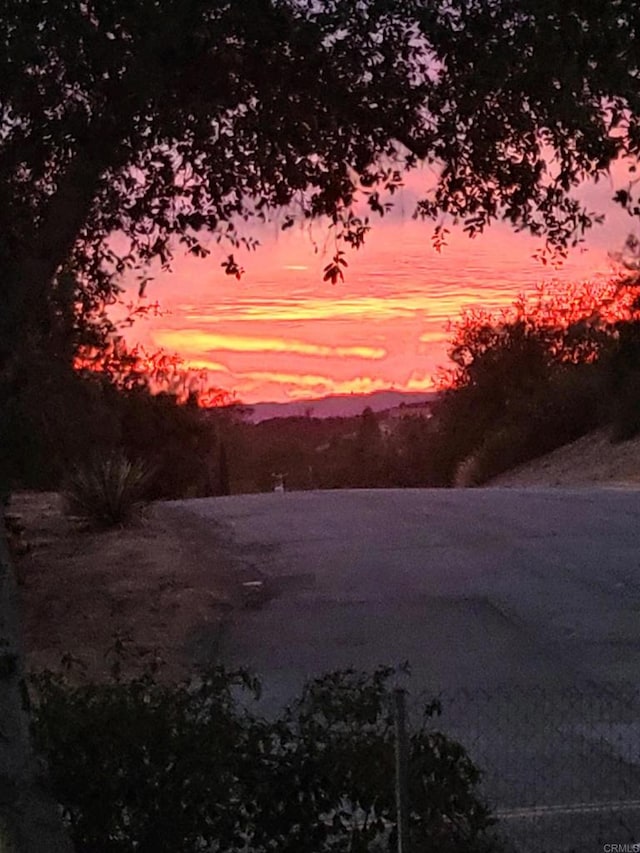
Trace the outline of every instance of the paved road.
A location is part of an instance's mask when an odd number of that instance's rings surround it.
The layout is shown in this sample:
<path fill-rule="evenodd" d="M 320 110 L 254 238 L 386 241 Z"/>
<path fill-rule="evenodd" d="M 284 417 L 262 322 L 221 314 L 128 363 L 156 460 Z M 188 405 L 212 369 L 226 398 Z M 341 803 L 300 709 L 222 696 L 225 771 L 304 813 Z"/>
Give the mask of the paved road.
<path fill-rule="evenodd" d="M 578 677 L 611 680 L 640 679 L 640 492 L 619 490 L 419 490 L 415 489 L 277 493 L 180 502 L 200 518 L 222 522 L 233 541 L 232 548 L 246 566 L 254 566 L 275 579 L 282 592 L 261 611 L 242 613 L 224 648 L 229 660 L 248 663 L 284 684 L 331 667 L 410 660 L 418 683 L 432 688 L 483 687 L 510 682 L 523 684 L 574 683 Z"/>
<path fill-rule="evenodd" d="M 180 502 L 180 507 L 224 526 L 230 548 L 244 567 L 254 567 L 272 578 L 279 593 L 260 610 L 239 612 L 227 633 L 221 655 L 230 664 L 246 664 L 263 677 L 266 707 L 275 707 L 294 696 L 305 678 L 335 668 L 410 661 L 412 696 L 463 693 L 460 715 L 452 714 L 452 725 L 461 738 L 472 738 L 471 718 L 478 710 L 473 695 L 488 696 L 487 707 L 495 715 L 495 694 L 519 697 L 492 726 L 497 736 L 481 756 L 485 764 L 495 763 L 496 786 L 505 773 L 498 765 L 506 744 L 515 752 L 509 790 L 512 794 L 538 774 L 538 790 L 532 803 L 528 794 L 496 795 L 503 807 L 589 802 L 595 799 L 638 798 L 640 779 L 635 749 L 640 737 L 635 715 L 622 716 L 615 685 L 630 681 L 640 685 L 640 492 L 629 490 L 490 489 L 484 490 L 373 490 L 269 494 Z M 557 769 L 548 754 L 549 700 L 563 711 L 555 721 Z M 603 778 L 596 782 L 582 746 L 590 739 L 597 742 Z M 578 709 L 565 698 L 576 685 L 583 685 L 590 698 Z M 521 748 L 514 747 L 528 712 L 530 725 Z M 554 784 L 544 782 L 545 771 Z"/>

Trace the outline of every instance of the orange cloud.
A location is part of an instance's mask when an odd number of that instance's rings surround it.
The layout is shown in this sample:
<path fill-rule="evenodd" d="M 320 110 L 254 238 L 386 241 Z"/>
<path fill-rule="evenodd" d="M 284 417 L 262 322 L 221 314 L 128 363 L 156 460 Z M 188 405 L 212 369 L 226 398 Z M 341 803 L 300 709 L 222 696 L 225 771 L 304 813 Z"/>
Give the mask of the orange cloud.
<path fill-rule="evenodd" d="M 209 324 L 232 320 L 277 321 L 304 321 L 345 319 L 352 320 L 386 320 L 404 317 L 415 317 L 417 312 L 428 312 L 433 309 L 434 298 L 424 293 L 407 295 L 378 297 L 374 296 L 346 296 L 339 299 L 316 297 L 308 297 L 298 300 L 273 298 L 267 299 L 237 300 L 229 305 L 209 304 L 197 307 L 190 303 L 177 305 L 175 309 L 188 319 Z"/>
<path fill-rule="evenodd" d="M 433 377 L 421 371 L 414 371 L 411 375 L 408 380 L 403 386 L 403 390 L 410 391 L 429 391 L 434 389 L 435 385 Z"/>
<path fill-rule="evenodd" d="M 421 343 L 438 343 L 448 340 L 447 335 L 445 331 L 429 331 L 421 334 L 417 340 Z"/>
<path fill-rule="evenodd" d="M 192 329 L 181 330 L 158 330 L 153 334 L 157 344 L 182 352 L 200 352 L 223 351 L 247 353 L 279 353 L 327 357 L 370 359 L 383 359 L 387 351 L 381 347 L 359 346 L 330 346 L 304 341 L 273 337 L 254 337 L 242 335 L 213 333 Z"/>
<path fill-rule="evenodd" d="M 142 336 L 150 350 L 159 345 L 178 353 L 195 369 L 211 370 L 212 382 L 233 389 L 246 401 L 301 398 L 333 393 L 356 393 L 388 388 L 421 391 L 431 389 L 440 364 L 446 364 L 447 320 L 456 320 L 463 308 L 482 307 L 493 310 L 508 306 L 519 292 L 531 290 L 548 272 L 531 259 L 537 242 L 498 227 L 477 241 L 469 241 L 457 228 L 452 228 L 448 247 L 439 255 L 429 248 L 429 225 L 385 217 L 361 252 L 350 253 L 346 281 L 336 288 L 322 282 L 322 269 L 330 254 L 314 254 L 326 236 L 321 225 L 312 242 L 303 232 L 265 230 L 258 235 L 264 244 L 258 255 L 237 255 L 248 272 L 242 281 L 231 280 L 212 265 L 190 258 L 176 258 L 173 275 L 155 270 L 154 293 L 167 312 L 125 332 L 133 344 Z M 560 280 L 575 280 L 609 268 L 605 249 L 618 246 L 618 231 L 612 244 L 605 246 L 604 239 L 586 256 L 575 252 L 563 268 L 552 275 Z"/>

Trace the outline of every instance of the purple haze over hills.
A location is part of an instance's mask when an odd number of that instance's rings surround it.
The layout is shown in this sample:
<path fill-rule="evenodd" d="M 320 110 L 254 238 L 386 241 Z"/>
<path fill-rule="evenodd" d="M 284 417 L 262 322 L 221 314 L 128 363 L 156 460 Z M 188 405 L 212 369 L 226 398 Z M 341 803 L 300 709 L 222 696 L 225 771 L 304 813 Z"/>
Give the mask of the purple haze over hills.
<path fill-rule="evenodd" d="M 342 417 L 351 417 L 359 415 L 369 406 L 375 413 L 404 405 L 418 404 L 435 400 L 438 392 L 407 392 L 388 390 L 375 392 L 368 394 L 330 395 L 322 398 L 297 400 L 288 402 L 260 402 L 244 406 L 240 403 L 238 408 L 247 409 L 246 420 L 255 423 L 274 418 L 311 416 L 317 418 Z"/>

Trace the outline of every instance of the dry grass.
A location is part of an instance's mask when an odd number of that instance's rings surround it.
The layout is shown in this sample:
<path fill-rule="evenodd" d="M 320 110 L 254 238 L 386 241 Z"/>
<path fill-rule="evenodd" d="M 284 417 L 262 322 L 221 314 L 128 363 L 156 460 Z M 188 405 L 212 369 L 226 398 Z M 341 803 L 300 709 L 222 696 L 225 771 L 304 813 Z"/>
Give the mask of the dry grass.
<path fill-rule="evenodd" d="M 157 654 L 167 662 L 166 674 L 173 677 L 182 675 L 190 669 L 189 644 L 196 633 L 206 631 L 210 636 L 220 629 L 224 615 L 233 604 L 237 589 L 224 550 L 216 547 L 215 536 L 164 513 L 161 505 L 152 508 L 147 519 L 135 526 L 103 531 L 84 530 L 64 516 L 58 495 L 28 493 L 15 495 L 10 511 L 21 519 L 30 551 L 17 559 L 27 657 L 32 668 L 58 667 L 64 653 L 85 660 L 92 675 L 100 676 L 108 672 L 109 664 L 103 655 L 118 635 L 129 638 L 131 644 L 149 655 Z"/>
<path fill-rule="evenodd" d="M 487 485 L 503 487 L 550 486 L 566 487 L 615 486 L 640 487 L 640 437 L 618 444 L 611 444 L 608 430 L 599 430 L 533 461 L 517 467 L 495 478 Z"/>

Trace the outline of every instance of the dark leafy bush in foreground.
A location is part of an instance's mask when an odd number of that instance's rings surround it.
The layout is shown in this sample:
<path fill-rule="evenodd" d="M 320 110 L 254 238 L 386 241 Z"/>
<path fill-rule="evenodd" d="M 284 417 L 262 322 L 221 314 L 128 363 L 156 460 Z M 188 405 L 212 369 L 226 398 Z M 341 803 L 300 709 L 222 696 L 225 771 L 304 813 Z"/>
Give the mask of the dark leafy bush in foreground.
<path fill-rule="evenodd" d="M 331 674 L 308 684 L 297 702 L 275 721 L 262 719 L 237 702 L 238 691 L 256 692 L 258 685 L 247 674 L 216 667 L 197 679 L 177 685 L 160 684 L 149 672 L 132 680 L 73 686 L 62 676 L 48 673 L 36 678 L 35 738 L 50 767 L 54 789 L 79 853 L 226 851 L 298 853 L 351 852 L 395 849 L 393 778 L 393 731 L 388 680 L 393 670 L 381 668 L 369 675 L 348 671 Z M 479 773 L 461 746 L 427 726 L 437 707 L 427 708 L 421 725 L 410 737 L 410 821 L 415 849 L 430 849 L 445 853 L 474 853 L 499 849 L 490 839 L 491 815 L 475 794 Z"/>

